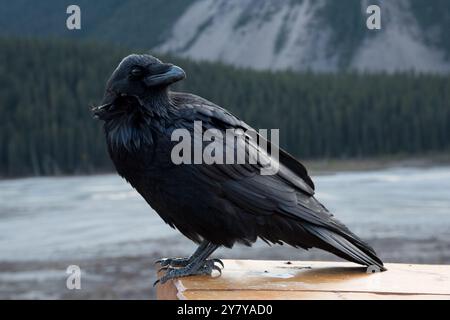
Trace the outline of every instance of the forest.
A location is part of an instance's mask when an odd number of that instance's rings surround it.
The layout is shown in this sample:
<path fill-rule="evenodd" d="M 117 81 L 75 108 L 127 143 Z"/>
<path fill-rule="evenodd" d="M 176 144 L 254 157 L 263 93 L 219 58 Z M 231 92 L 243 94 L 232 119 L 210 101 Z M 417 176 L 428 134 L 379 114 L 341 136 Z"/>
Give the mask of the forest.
<path fill-rule="evenodd" d="M 450 76 L 407 73 L 389 74 L 365 74 L 349 72 L 331 73 L 254 71 L 226 66 L 219 63 L 199 62 L 159 55 L 162 60 L 176 63 L 186 71 L 187 79 L 175 86 L 174 90 L 192 92 L 223 106 L 256 128 L 280 128 L 280 146 L 301 159 L 346 158 L 374 157 L 397 155 L 422 155 L 448 152 L 450 148 Z M 102 130 L 102 124 L 91 117 L 90 106 L 101 101 L 106 80 L 121 59 L 132 52 L 146 52 L 138 49 L 132 50 L 99 43 L 55 40 L 17 39 L 4 37 L 0 41 L 0 176 L 5 177 L 36 175 L 52 175 L 106 172 L 111 170 Z"/>

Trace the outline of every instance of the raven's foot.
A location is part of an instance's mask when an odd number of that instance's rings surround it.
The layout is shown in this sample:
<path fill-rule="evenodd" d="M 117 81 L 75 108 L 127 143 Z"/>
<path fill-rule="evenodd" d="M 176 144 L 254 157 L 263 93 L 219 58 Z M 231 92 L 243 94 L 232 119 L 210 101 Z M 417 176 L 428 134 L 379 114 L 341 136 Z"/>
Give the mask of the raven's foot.
<path fill-rule="evenodd" d="M 154 287 L 157 283 L 163 284 L 171 279 L 189 276 L 194 275 L 213 275 L 214 270 L 218 271 L 220 276 L 222 272 L 224 265 L 222 261 L 218 259 L 209 259 L 204 262 L 204 264 L 190 263 L 183 267 L 179 268 L 167 265 L 167 266 L 161 268 L 160 271 L 167 271 L 164 275 L 154 283 Z M 220 264 L 221 267 L 215 264 Z"/>
<path fill-rule="evenodd" d="M 161 267 L 162 268 L 170 266 L 171 267 L 184 267 L 188 265 L 190 261 L 190 258 L 184 257 L 182 258 L 162 258 L 156 261 L 155 264 L 159 264 Z"/>
<path fill-rule="evenodd" d="M 164 269 L 166 267 L 172 267 L 176 268 L 185 267 L 192 261 L 191 257 L 183 257 L 179 258 L 162 258 L 155 261 L 155 264 L 159 264 L 161 268 L 160 271 Z M 223 269 L 224 265 L 223 262 L 219 259 L 210 259 L 209 261 L 211 260 L 221 265 Z"/>

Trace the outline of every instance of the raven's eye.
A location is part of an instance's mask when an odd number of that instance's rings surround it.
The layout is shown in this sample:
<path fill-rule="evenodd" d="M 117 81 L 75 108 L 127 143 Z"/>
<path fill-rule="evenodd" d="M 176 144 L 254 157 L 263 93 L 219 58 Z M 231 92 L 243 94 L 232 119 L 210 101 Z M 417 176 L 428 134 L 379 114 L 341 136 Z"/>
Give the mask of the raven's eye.
<path fill-rule="evenodd" d="M 134 68 L 133 68 L 130 73 L 133 77 L 140 77 L 142 76 L 144 72 L 143 72 L 142 68 L 136 68 L 138 67 Z"/>

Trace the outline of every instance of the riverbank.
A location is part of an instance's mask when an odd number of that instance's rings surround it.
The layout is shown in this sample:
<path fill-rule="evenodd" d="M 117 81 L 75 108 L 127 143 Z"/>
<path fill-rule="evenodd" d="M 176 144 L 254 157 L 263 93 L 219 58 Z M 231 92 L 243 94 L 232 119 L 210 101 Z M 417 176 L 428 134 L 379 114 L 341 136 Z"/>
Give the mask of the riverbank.
<path fill-rule="evenodd" d="M 329 159 L 307 160 L 301 161 L 312 175 L 327 174 L 331 174 L 337 172 L 371 171 L 392 168 L 424 168 L 438 166 L 445 166 L 450 165 L 450 153 L 441 153 L 439 154 L 432 154 L 424 157 L 404 156 L 406 155 L 391 156 L 372 158 L 350 159 Z"/>
<path fill-rule="evenodd" d="M 379 170 L 393 168 L 423 168 L 439 166 L 450 166 L 450 153 L 437 153 L 421 157 L 404 155 L 391 156 L 368 158 L 354 158 L 332 159 L 307 159 L 297 158 L 306 168 L 310 175 L 333 174 L 339 172 L 350 172 Z M 42 177 L 54 178 L 77 177 L 86 177 L 100 175 L 98 176 L 113 174 L 117 174 L 112 167 L 110 171 L 105 170 L 89 173 L 82 172 L 75 174 L 60 174 L 49 176 L 0 176 L 0 181 Z"/>

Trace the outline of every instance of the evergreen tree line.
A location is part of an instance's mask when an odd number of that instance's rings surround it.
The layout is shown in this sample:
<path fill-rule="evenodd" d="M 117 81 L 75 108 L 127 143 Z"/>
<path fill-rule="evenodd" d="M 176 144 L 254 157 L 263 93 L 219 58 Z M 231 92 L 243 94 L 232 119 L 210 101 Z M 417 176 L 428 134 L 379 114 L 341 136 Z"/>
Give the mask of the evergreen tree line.
<path fill-rule="evenodd" d="M 403 154 L 420 155 L 433 152 L 449 152 L 450 145 L 450 76 L 406 73 L 397 74 L 323 73 L 265 72 L 234 68 L 217 63 L 198 62 L 162 56 L 162 60 L 174 62 L 184 68 L 188 77 L 174 89 L 195 93 L 228 109 L 255 128 L 280 128 L 281 147 L 302 159 L 368 157 Z M 44 40 L 1 38 L 0 46 L 0 177 L 105 172 L 111 170 L 101 123 L 92 119 L 89 106 L 101 101 L 106 80 L 121 59 L 131 52 L 144 52 L 100 44 Z"/>

